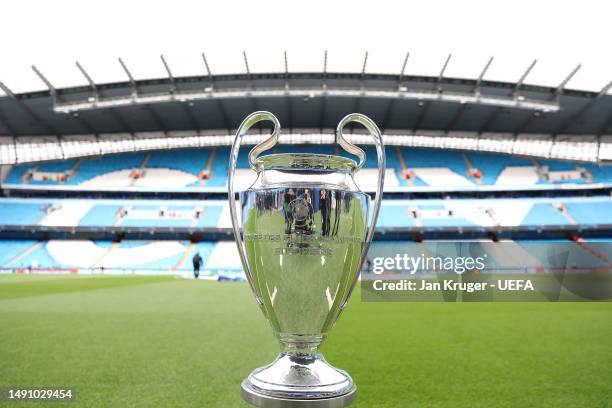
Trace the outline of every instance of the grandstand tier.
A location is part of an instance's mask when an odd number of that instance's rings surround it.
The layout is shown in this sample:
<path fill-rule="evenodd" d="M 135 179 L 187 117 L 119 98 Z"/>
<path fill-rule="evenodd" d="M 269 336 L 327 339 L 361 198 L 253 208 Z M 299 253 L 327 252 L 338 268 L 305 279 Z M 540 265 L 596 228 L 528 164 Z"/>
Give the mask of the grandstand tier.
<path fill-rule="evenodd" d="M 4 188 L 37 186 L 98 189 L 176 189 L 214 191 L 226 190 L 228 147 L 185 149 L 178 151 L 156 151 L 109 155 L 98 157 L 12 166 L 3 183 Z M 612 185 L 612 166 L 520 157 L 508 155 L 468 151 L 397 147 L 387 147 L 386 189 L 409 189 L 413 188 L 440 189 L 477 189 L 490 186 L 501 188 L 528 188 L 540 186 L 571 185 Z M 375 171 L 375 153 L 371 147 L 366 147 L 367 158 L 366 167 L 356 175 L 356 181 L 365 191 L 374 191 L 376 182 Z M 338 149 L 333 146 L 318 145 L 314 146 L 280 146 L 271 152 L 308 152 L 322 154 L 338 154 Z M 247 187 L 255 176 L 248 170 L 247 149 L 243 149 L 239 157 L 238 187 Z"/>
<path fill-rule="evenodd" d="M 55 231 L 119 231 L 229 230 L 225 197 L 229 148 L 236 127 L 255 107 L 276 113 L 285 129 L 274 152 L 303 151 L 325 154 L 339 154 L 332 131 L 343 116 L 356 110 L 367 114 L 380 126 L 387 149 L 386 198 L 378 228 L 415 228 L 420 230 L 482 228 L 598 228 L 609 223 L 609 197 L 612 184 L 612 130 L 609 115 L 612 99 L 606 86 L 600 93 L 565 89 L 567 81 L 557 88 L 528 85 L 523 79 L 513 84 L 489 80 L 446 78 L 443 70 L 437 77 L 368 73 L 364 62 L 361 73 L 315 72 L 254 73 L 165 78 L 96 85 L 88 76 L 91 87 L 55 88 L 46 80 L 49 90 L 16 95 L 3 83 L 6 96 L 0 97 L 0 110 L 3 118 L 0 122 L 0 181 L 4 196 L 39 198 L 21 201 L 0 200 L 0 223 L 7 229 L 51 233 Z M 350 141 L 367 146 L 368 160 L 356 177 L 357 184 L 368 193 L 376 188 L 375 165 L 371 138 L 358 126 L 346 128 Z M 246 188 L 255 177 L 247 167 L 247 149 L 242 150 L 238 160 L 237 187 Z M 256 127 L 243 141 L 252 145 L 268 137 L 268 127 Z M 129 200 L 124 198 L 165 197 L 165 203 Z M 451 197 L 470 197 L 463 200 L 438 200 Z M 422 203 L 414 198 L 436 197 Z"/>
<path fill-rule="evenodd" d="M 241 276 L 242 269 L 236 246 L 232 241 L 218 242 L 195 242 L 170 240 L 141 241 L 125 240 L 120 242 L 81 240 L 52 240 L 46 241 L 24 240 L 0 240 L 0 272 L 15 272 L 19 273 L 40 272 L 64 272 L 84 274 L 92 273 L 117 274 L 189 274 L 193 267 L 190 259 L 196 254 L 200 254 L 203 260 L 202 273 L 211 275 L 230 274 Z M 491 264 L 499 264 L 511 269 L 526 271 L 529 267 L 550 265 L 549 246 L 529 240 L 511 241 L 505 240 L 492 245 L 489 241 L 480 241 L 486 244 L 487 252 L 492 257 Z M 571 254 L 569 264 L 596 269 L 609 268 L 612 263 L 612 247 L 607 240 L 584 240 L 565 247 Z M 396 243 L 390 242 L 377 242 L 372 245 L 374 253 L 392 253 Z M 417 257 L 424 250 L 419 243 L 409 243 L 403 242 L 402 247 L 411 249 Z M 448 250 L 453 248 L 449 244 L 438 247 Z M 439 255 L 444 256 L 443 251 Z"/>
<path fill-rule="evenodd" d="M 489 199 L 417 200 L 383 200 L 381 211 L 377 225 L 379 229 L 389 228 L 470 227 L 531 227 L 555 225 L 612 226 L 612 198 L 608 196 L 590 197 Z M 212 228 L 229 229 L 231 225 L 226 201 L 216 200 L 189 201 L 185 200 L 166 201 L 134 200 L 95 200 L 53 199 L 34 199 L 6 198 L 0 200 L 0 226 L 89 227 L 95 228 L 116 227 L 140 227 L 152 230 L 186 228 L 191 229 Z"/>

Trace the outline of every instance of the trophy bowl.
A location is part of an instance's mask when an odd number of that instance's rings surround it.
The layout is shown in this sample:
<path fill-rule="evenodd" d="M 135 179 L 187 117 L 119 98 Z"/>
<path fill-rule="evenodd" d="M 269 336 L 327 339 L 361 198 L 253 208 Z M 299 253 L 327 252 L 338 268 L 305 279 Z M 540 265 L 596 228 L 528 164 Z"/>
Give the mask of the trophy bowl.
<path fill-rule="evenodd" d="M 243 398 L 248 402 L 259 407 L 343 407 L 351 403 L 355 397 L 356 387 L 350 375 L 327 364 L 319 349 L 347 303 L 356 282 L 372 238 L 380 206 L 384 181 L 385 153 L 380 132 L 375 124 L 366 116 L 358 114 L 347 115 L 339 124 L 336 131 L 336 141 L 343 149 L 359 158 L 359 162 L 342 156 L 311 154 L 272 154 L 259 157 L 261 153 L 275 146 L 280 134 L 280 122 L 270 112 L 255 112 L 245 119 L 238 130 L 231 150 L 228 183 L 230 210 L 234 233 L 247 279 L 258 303 L 281 345 L 282 351 L 273 363 L 254 370 L 242 383 Z M 373 136 L 378 158 L 378 184 L 373 209 L 369 195 L 358 189 L 353 176 L 365 163 L 365 152 L 346 140 L 342 130 L 350 121 L 362 124 Z M 261 121 L 270 121 L 275 125 L 270 138 L 254 147 L 249 154 L 249 164 L 258 175 L 252 187 L 240 193 L 238 206 L 234 189 L 234 178 L 241 139 L 251 127 Z"/>

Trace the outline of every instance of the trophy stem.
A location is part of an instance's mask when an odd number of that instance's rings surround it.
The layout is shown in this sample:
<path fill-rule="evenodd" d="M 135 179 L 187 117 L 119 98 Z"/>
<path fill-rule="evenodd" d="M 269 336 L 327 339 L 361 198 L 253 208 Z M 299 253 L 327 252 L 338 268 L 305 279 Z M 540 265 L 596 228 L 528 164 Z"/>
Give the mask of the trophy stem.
<path fill-rule="evenodd" d="M 297 346 L 293 343 L 284 349 L 272 364 L 254 370 L 242 383 L 243 396 L 246 401 L 261 408 L 343 408 L 350 404 L 355 398 L 356 388 L 350 376 L 344 371 L 335 368 L 327 363 L 324 358 L 317 350 L 318 346 Z"/>
<path fill-rule="evenodd" d="M 326 336 L 321 334 L 317 335 L 295 335 L 293 334 L 289 335 L 281 334 L 278 336 L 282 347 L 282 353 L 288 355 L 298 357 L 304 357 L 319 355 L 319 349 Z"/>

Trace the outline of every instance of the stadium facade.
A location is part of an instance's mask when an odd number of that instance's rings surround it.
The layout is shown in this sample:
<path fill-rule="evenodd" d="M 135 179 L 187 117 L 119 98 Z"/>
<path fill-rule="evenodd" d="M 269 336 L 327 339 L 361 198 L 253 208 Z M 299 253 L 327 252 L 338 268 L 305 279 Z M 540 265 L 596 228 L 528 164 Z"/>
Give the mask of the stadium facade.
<path fill-rule="evenodd" d="M 165 59 L 161 58 L 169 76 L 152 80 L 135 80 L 122 60 L 126 82 L 97 85 L 80 64 L 76 64 L 89 85 L 58 90 L 35 66 L 34 70 L 48 90 L 17 95 L 1 82 L 5 96 L 0 98 L 0 158 L 3 196 L 0 200 L 1 250 L 0 270 L 43 270 L 173 272 L 189 270 L 189 259 L 196 251 L 205 255 L 206 269 L 211 272 L 240 270 L 231 240 L 226 191 L 228 153 L 234 130 L 246 115 L 257 110 L 270 110 L 280 118 L 284 131 L 279 151 L 310 151 L 335 154 L 332 130 L 344 115 L 356 111 L 370 116 L 383 130 L 388 159 L 385 197 L 376 240 L 478 239 L 557 239 L 583 242 L 612 237 L 612 165 L 612 96 L 608 94 L 612 81 L 597 93 L 565 89 L 577 67 L 555 88 L 525 85 L 533 63 L 514 84 L 485 80 L 490 61 L 475 79 L 446 78 L 447 59 L 438 76 L 404 76 L 407 56 L 397 76 L 366 73 L 366 58 L 361 74 L 322 72 L 251 74 L 245 54 L 245 74 L 212 75 L 204 58 L 204 76 L 175 78 Z M 356 181 L 366 192 L 374 191 L 372 163 L 368 162 Z M 240 158 L 238 180 L 244 189 L 252 179 L 244 151 Z M 264 139 L 269 130 L 261 127 L 246 138 L 252 144 Z M 350 138 L 355 142 L 369 144 L 367 135 L 355 127 Z"/>

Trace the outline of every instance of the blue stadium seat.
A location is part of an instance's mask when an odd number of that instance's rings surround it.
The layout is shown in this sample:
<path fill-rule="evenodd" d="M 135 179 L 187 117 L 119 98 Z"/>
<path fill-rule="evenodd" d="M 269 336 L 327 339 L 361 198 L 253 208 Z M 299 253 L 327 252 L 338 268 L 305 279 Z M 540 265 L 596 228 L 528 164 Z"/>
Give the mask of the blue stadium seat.
<path fill-rule="evenodd" d="M 585 167 L 590 171 L 593 176 L 595 182 L 599 182 L 612 183 L 612 165 L 602 166 L 604 165 L 587 165 L 583 167 Z"/>
<path fill-rule="evenodd" d="M 212 150 L 210 149 L 180 149 L 182 150 L 160 151 L 155 151 L 150 154 L 150 158 L 146 166 L 148 168 L 164 168 L 181 170 L 187 173 L 198 175 L 199 172 L 204 169 Z"/>
<path fill-rule="evenodd" d="M 549 171 L 572 171 L 576 169 L 576 164 L 577 163 L 554 160 L 540 160 L 540 164 L 543 166 L 548 166 Z"/>
<path fill-rule="evenodd" d="M 86 159 L 82 160 L 76 175 L 73 179 L 69 181 L 69 184 L 79 184 L 96 176 L 116 171 L 139 168 L 144 159 L 145 155 L 144 153 L 123 153 L 125 154 L 109 155 L 98 158 Z"/>
<path fill-rule="evenodd" d="M 156 270 L 160 272 L 170 271 L 175 265 L 177 265 L 183 256 L 184 251 L 173 256 L 167 257 L 158 261 L 152 262 L 139 263 L 135 263 L 129 266 L 139 267 L 137 269 L 145 269 Z M 122 241 L 119 246 L 119 248 L 133 248 L 139 246 L 146 245 L 150 243 L 150 241 Z M 188 247 L 189 243 L 184 241 L 180 243 L 182 243 L 186 247 Z"/>
<path fill-rule="evenodd" d="M 0 267 L 7 266 L 9 262 L 35 245 L 37 241 L 29 240 L 0 240 Z"/>
<path fill-rule="evenodd" d="M 579 224 L 605 225 L 612 225 L 612 204 L 610 201 L 602 202 L 589 202 L 586 199 L 585 202 L 575 203 L 566 203 L 566 206 L 569 213 Z"/>
<path fill-rule="evenodd" d="M 400 227 L 413 227 L 417 225 L 413 217 L 409 216 L 409 215 L 405 206 L 383 206 L 380 213 L 379 217 L 377 221 L 377 227 L 381 228 Z"/>
<path fill-rule="evenodd" d="M 403 170 L 400 157 L 406 162 L 408 169 L 417 168 L 446 167 L 466 178 L 468 167 L 461 154 L 466 154 L 473 166 L 483 172 L 483 184 L 492 185 L 506 166 L 532 166 L 531 160 L 515 156 L 501 154 L 439 149 L 389 146 L 386 152 L 388 168 L 394 168 L 398 176 Z M 146 155 L 150 156 L 146 168 L 164 168 L 180 170 L 197 176 L 199 172 L 205 168 L 212 152 L 211 148 L 193 149 L 129 153 L 82 159 L 76 175 L 73 179 L 67 180 L 65 184 L 72 185 L 79 184 L 96 176 L 115 171 L 139 168 Z M 576 165 L 586 167 L 594 175 L 594 182 L 612 183 L 612 166 L 603 166 L 555 160 L 538 159 L 541 165 L 546 166 L 552 171 L 576 170 Z M 14 166 L 7 179 L 7 183 L 20 184 L 23 174 L 35 166 L 42 171 L 63 172 L 73 167 L 77 160 L 72 160 L 41 163 L 36 165 L 27 164 Z M 222 187 L 226 185 L 229 156 L 229 147 L 225 146 L 216 148 L 216 153 L 211 165 L 212 179 L 206 181 L 205 186 Z M 340 154 L 344 156 L 355 158 L 335 145 L 278 145 L 270 153 L 308 152 L 322 154 Z M 375 168 L 377 162 L 375 148 L 370 145 L 361 146 L 366 152 L 366 168 Z M 240 152 L 238 159 L 238 168 L 249 168 L 248 159 L 249 147 L 245 146 Z M 556 183 L 584 183 L 583 179 L 560 180 Z M 427 186 L 425 182 L 416 177 L 412 184 L 416 186 Z M 54 184 L 58 182 L 50 181 L 32 181 L 33 184 Z M 408 184 L 406 180 L 400 179 L 401 186 Z M 547 184 L 546 180 L 539 180 L 539 184 Z M 198 185 L 198 181 L 191 184 Z"/>
<path fill-rule="evenodd" d="M 222 206 L 208 206 L 204 208 L 204 212 L 202 216 L 198 219 L 197 223 L 197 227 L 210 227 L 212 228 L 217 227 L 220 215 L 222 211 Z"/>
<path fill-rule="evenodd" d="M 50 255 L 46 249 L 46 242 L 40 245 L 36 248 L 18 259 L 4 265 L 5 267 L 16 268 L 28 268 L 31 266 L 35 266 L 42 269 L 63 268 L 70 268 L 72 265 L 63 265 L 50 256 Z"/>
<path fill-rule="evenodd" d="M 567 225 L 571 224 L 569 220 L 564 217 L 562 213 L 554 208 L 549 204 L 538 203 L 533 205 L 531 209 L 523 221 L 522 225 L 538 226 L 559 225 Z"/>
<path fill-rule="evenodd" d="M 38 171 L 45 172 L 65 172 L 69 170 L 76 164 L 77 160 L 75 159 L 67 159 L 67 160 L 47 162 L 41 163 L 36 166 Z"/>
<path fill-rule="evenodd" d="M 217 153 L 211 165 L 212 178 L 206 181 L 206 186 L 215 186 L 220 187 L 225 186 L 227 178 L 229 154 L 229 148 L 218 148 Z M 248 160 L 246 159 L 247 149 L 241 149 L 238 160 L 238 167 L 247 167 Z"/>
<path fill-rule="evenodd" d="M 461 175 L 466 175 L 467 167 L 461 155 L 461 151 L 451 150 L 412 148 L 402 149 L 408 168 L 421 167 L 447 167 Z"/>
<path fill-rule="evenodd" d="M 31 168 L 31 165 L 21 164 L 23 165 L 19 165 L 13 166 L 6 180 L 7 184 L 21 184 L 23 175 Z"/>
<path fill-rule="evenodd" d="M 483 172 L 482 184 L 490 185 L 494 185 L 502 171 L 509 166 L 532 166 L 533 164 L 530 160 L 513 156 L 494 154 L 470 152 L 467 155 L 474 167 Z"/>
<path fill-rule="evenodd" d="M 41 207 L 41 203 L 0 203 L 0 225 L 35 225 L 44 217 L 45 213 Z"/>
<path fill-rule="evenodd" d="M 80 220 L 79 225 L 81 226 L 94 227 L 109 226 L 113 226 L 117 218 L 117 213 L 123 207 L 119 205 L 98 204 L 92 207 L 86 215 Z"/>

